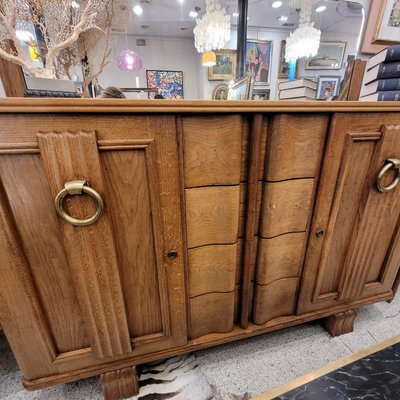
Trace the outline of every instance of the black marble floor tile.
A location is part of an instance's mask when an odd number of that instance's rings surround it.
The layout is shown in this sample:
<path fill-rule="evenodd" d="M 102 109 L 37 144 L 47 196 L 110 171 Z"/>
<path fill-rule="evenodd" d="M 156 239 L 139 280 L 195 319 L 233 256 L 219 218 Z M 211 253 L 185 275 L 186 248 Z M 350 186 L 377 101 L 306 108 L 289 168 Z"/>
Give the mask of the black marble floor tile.
<path fill-rule="evenodd" d="M 288 392 L 280 396 L 275 398 L 275 400 L 386 400 L 400 400 L 400 342 L 380 351 L 347 365 Z"/>

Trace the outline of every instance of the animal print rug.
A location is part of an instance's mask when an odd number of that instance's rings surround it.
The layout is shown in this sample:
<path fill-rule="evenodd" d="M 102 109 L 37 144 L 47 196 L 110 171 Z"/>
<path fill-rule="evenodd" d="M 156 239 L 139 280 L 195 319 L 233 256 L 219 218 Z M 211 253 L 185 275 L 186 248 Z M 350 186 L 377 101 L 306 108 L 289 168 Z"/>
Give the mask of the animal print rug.
<path fill-rule="evenodd" d="M 139 379 L 140 389 L 139 394 L 131 399 L 134 400 L 246 400 L 250 399 L 250 395 L 239 396 L 223 392 L 216 387 L 209 384 L 205 376 L 201 371 L 193 354 L 174 357 L 161 362 L 148 364 L 142 366 Z"/>

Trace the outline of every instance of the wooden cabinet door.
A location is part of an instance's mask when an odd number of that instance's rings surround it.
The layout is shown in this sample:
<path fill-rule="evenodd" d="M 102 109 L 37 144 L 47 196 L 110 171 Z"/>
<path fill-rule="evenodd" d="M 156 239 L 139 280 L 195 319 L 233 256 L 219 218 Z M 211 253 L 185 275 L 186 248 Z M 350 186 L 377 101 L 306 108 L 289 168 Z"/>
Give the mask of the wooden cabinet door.
<path fill-rule="evenodd" d="M 143 355 L 182 345 L 187 341 L 179 172 L 175 116 L 73 115 L 1 115 L 0 130 L 0 272 L 0 321 L 28 382 L 43 377 L 74 371 L 74 375 L 91 367 L 118 361 L 132 364 Z M 97 222 L 89 226 L 75 226 L 58 217 L 53 201 L 65 183 L 74 180 L 88 181 L 91 188 L 98 192 L 104 201 L 104 212 Z M 88 195 L 66 196 L 63 204 L 65 211 L 77 219 L 89 218 L 97 207 Z"/>
<path fill-rule="evenodd" d="M 329 141 L 327 146 L 314 215 L 311 229 L 298 309 L 298 313 L 305 313 L 343 304 L 358 303 L 388 299 L 392 293 L 392 287 L 400 265 L 400 235 L 399 231 L 400 199 L 400 185 L 386 193 L 382 193 L 376 188 L 377 175 L 384 166 L 388 159 L 400 159 L 400 125 L 400 116 L 393 114 L 336 114 L 332 121 Z M 392 168 L 384 178 L 384 184 L 394 180 L 398 170 Z"/>

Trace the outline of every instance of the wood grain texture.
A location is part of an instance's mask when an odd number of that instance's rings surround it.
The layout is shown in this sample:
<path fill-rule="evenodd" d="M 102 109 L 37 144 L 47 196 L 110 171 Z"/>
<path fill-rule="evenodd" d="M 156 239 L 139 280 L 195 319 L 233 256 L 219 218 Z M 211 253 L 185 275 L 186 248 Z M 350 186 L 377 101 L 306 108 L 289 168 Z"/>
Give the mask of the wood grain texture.
<path fill-rule="evenodd" d="M 184 117 L 182 121 L 184 152 L 184 176 L 186 188 L 199 186 L 220 185 L 236 185 L 240 183 L 240 171 L 242 148 L 242 116 L 237 115 L 219 117 L 213 116 L 206 118 L 198 116 L 194 117 Z"/>
<path fill-rule="evenodd" d="M 355 59 L 354 62 L 349 88 L 347 96 L 347 100 L 351 101 L 355 101 L 359 100 L 365 71 L 366 69 L 367 61 L 359 59 Z"/>
<path fill-rule="evenodd" d="M 187 224 L 188 246 L 190 248 L 208 244 L 231 244 L 236 243 L 238 236 L 239 210 L 240 192 L 240 186 L 221 186 L 217 187 L 210 187 L 186 189 L 186 206 Z"/>
<path fill-rule="evenodd" d="M 250 147 L 248 180 L 247 184 L 246 209 L 246 222 L 244 239 L 243 244 L 243 263 L 242 274 L 241 313 L 240 324 L 242 328 L 246 328 L 248 324 L 250 299 L 251 282 L 254 275 L 253 255 L 255 251 L 256 242 L 255 237 L 258 232 L 259 218 L 259 212 L 257 216 L 257 207 L 260 203 L 258 201 L 261 195 L 259 185 L 259 171 L 261 163 L 261 152 L 263 121 L 263 116 L 257 113 L 253 118 L 251 129 Z"/>
<path fill-rule="evenodd" d="M 36 372 L 44 376 L 50 373 L 50 366 L 56 356 L 56 351 L 54 347 L 50 331 L 46 322 L 37 292 L 32 281 L 27 260 L 21 247 L 21 241 L 2 182 L 0 182 L 0 270 L 2 278 L 0 282 L 0 322 L 19 365 L 23 370 L 27 378 L 34 377 Z"/>
<path fill-rule="evenodd" d="M 234 290 L 237 265 L 237 244 L 231 245 L 216 245 L 204 246 L 188 250 L 189 272 L 189 287 L 190 297 L 195 297 L 204 294 L 214 292 L 230 292 Z"/>
<path fill-rule="evenodd" d="M 127 368 L 105 373 L 100 376 L 100 382 L 102 387 L 105 400 L 119 400 L 125 398 L 131 397 L 139 393 L 139 385 L 136 367 Z"/>
<path fill-rule="evenodd" d="M 199 296 L 191 299 L 191 340 L 207 334 L 214 333 L 226 333 L 232 331 L 234 326 L 234 314 L 235 292 L 233 291 L 226 293 L 211 293 Z"/>
<path fill-rule="evenodd" d="M 111 222 L 106 208 L 105 212 L 100 220 L 94 225 L 87 227 L 75 227 L 64 221 L 60 221 L 60 226 L 68 260 L 71 271 L 71 278 L 74 285 L 91 347 L 98 358 L 102 358 L 127 353 L 132 350 L 130 341 L 125 309 L 117 261 Z M 52 198 L 63 188 L 64 183 L 76 179 L 81 179 L 89 181 L 91 185 L 100 195 L 104 195 L 104 186 L 98 154 L 95 132 L 87 133 L 57 133 L 38 134 L 38 140 Z M 68 209 L 69 214 L 76 217 L 81 217 L 76 210 L 82 207 L 82 214 L 87 214 L 90 209 L 80 195 L 74 205 Z"/>
<path fill-rule="evenodd" d="M 26 87 L 25 79 L 24 74 L 22 67 L 14 63 L 7 61 L 0 57 L 0 80 L 4 89 L 5 95 L 8 97 L 23 97 Z M 6 40 L 4 48 L 7 52 L 16 52 L 15 46 L 11 40 Z"/>
<path fill-rule="evenodd" d="M 9 98 L 0 100 L 0 113 L 63 113 L 68 114 L 79 113 L 150 114 L 172 114 L 176 113 L 183 114 L 189 113 L 210 114 L 243 113 L 288 113 L 333 113 L 337 112 L 344 113 L 400 112 L 400 105 L 395 102 L 391 103 L 373 102 L 357 102 L 338 101 L 332 102 L 310 101 L 305 102 L 291 101 L 219 101 L 187 100 L 170 100 L 166 102 L 160 102 L 156 100 L 106 99 L 50 99 Z"/>
<path fill-rule="evenodd" d="M 263 238 L 270 238 L 286 233 L 305 231 L 308 219 L 314 184 L 314 179 L 297 179 L 293 180 L 280 182 L 269 182 L 265 183 L 261 213 L 262 217 L 260 230 Z"/>
<path fill-rule="evenodd" d="M 352 278 L 352 268 L 347 267 L 346 279 L 351 279 L 346 284 L 350 290 L 347 294 L 353 293 L 365 299 L 371 297 L 390 293 L 399 267 L 386 262 L 382 264 L 384 259 L 388 260 L 396 235 L 395 228 L 397 219 L 390 206 L 385 209 L 377 207 L 365 213 L 368 200 L 377 194 L 374 181 L 379 170 L 383 165 L 383 159 L 378 163 L 372 159 L 372 154 L 376 153 L 382 144 L 381 126 L 400 123 L 399 117 L 393 114 L 359 114 L 349 115 L 339 114 L 333 118 L 329 140 L 326 151 L 314 216 L 311 228 L 312 233 L 320 229 L 326 234 L 319 238 L 312 234 L 310 236 L 298 308 L 299 314 L 318 310 L 337 305 L 341 302 L 350 302 L 339 295 L 344 285 L 344 264 L 347 257 L 354 253 L 354 245 L 358 235 L 353 236 L 353 230 L 358 231 L 364 218 L 376 218 L 375 212 L 380 213 L 379 222 L 370 224 L 364 233 L 370 240 L 382 227 L 381 223 L 388 226 L 383 234 L 379 249 L 376 250 L 377 243 L 371 243 L 374 253 L 367 252 L 365 261 L 368 263 L 361 268 L 355 259 L 355 279 Z M 397 157 L 396 145 L 392 142 L 390 157 Z M 369 282 L 368 276 L 379 276 L 379 282 Z M 369 170 L 373 164 L 376 171 Z M 360 277 L 357 272 L 364 271 Z M 364 287 L 360 295 L 360 286 Z M 392 268 L 389 272 L 388 265 Z"/>
<path fill-rule="evenodd" d="M 138 337 L 164 331 L 162 319 L 160 293 L 166 296 L 163 280 L 158 278 L 153 226 L 158 226 L 158 230 L 162 231 L 162 221 L 154 221 L 155 217 L 150 200 L 149 184 L 156 186 L 156 182 L 149 182 L 147 171 L 145 151 L 135 151 L 123 150 L 119 151 L 106 151 L 100 155 L 106 188 L 110 188 L 108 204 L 114 224 L 115 240 L 118 256 L 118 261 L 127 315 L 130 337 Z"/>
<path fill-rule="evenodd" d="M 267 151 L 266 156 L 266 162 L 265 179 L 269 181 L 278 181 L 296 178 L 311 178 L 316 176 L 317 170 L 323 149 L 328 128 L 329 118 L 325 115 L 311 114 L 313 115 L 291 114 L 280 114 L 273 117 L 269 126 Z"/>
<path fill-rule="evenodd" d="M 357 309 L 352 309 L 354 310 L 349 310 L 339 313 L 333 315 L 326 318 L 324 324 L 327 331 L 334 337 L 353 332 L 354 328 L 354 321 L 357 315 Z"/>
<path fill-rule="evenodd" d="M 256 275 L 255 279 L 258 284 L 266 285 L 280 279 L 294 277 L 298 276 L 302 257 L 304 242 L 306 238 L 306 233 L 289 233 L 270 239 L 259 239 L 258 254 L 256 268 Z"/>
<path fill-rule="evenodd" d="M 89 347 L 87 335 L 81 316 L 74 287 L 71 280 L 69 268 L 56 215 L 54 211 L 54 201 L 51 197 L 43 165 L 38 155 L 2 155 L 0 159 L 0 178 L 3 183 L 10 206 L 10 210 L 17 225 L 21 241 L 20 245 L 28 263 L 30 273 L 35 284 L 51 333 L 57 353 L 62 353 Z"/>
<path fill-rule="evenodd" d="M 239 217 L 239 221 L 238 234 L 242 239 L 245 235 L 245 227 L 247 218 L 248 206 L 247 208 L 248 185 L 245 181 L 240 184 L 240 198 Z M 263 193 L 263 182 L 258 180 L 257 185 L 258 186 L 257 193 L 257 197 L 255 209 L 255 232 L 259 233 L 260 220 L 260 216 Z"/>
<path fill-rule="evenodd" d="M 270 320 L 278 317 L 294 315 L 295 314 L 297 298 L 296 294 L 298 279 L 297 277 L 278 279 L 267 285 L 263 285 L 255 284 L 253 311 L 253 322 L 256 324 L 263 324 Z"/>
<path fill-rule="evenodd" d="M 382 138 L 375 150 L 367 177 L 367 185 L 364 191 L 362 200 L 358 207 L 358 212 L 346 257 L 339 287 L 339 300 L 347 300 L 357 298 L 362 295 L 367 281 L 369 272 L 378 265 L 382 266 L 393 238 L 400 214 L 400 204 L 399 187 L 387 193 L 379 193 L 375 187 L 376 177 L 386 160 L 394 156 L 400 159 L 400 125 L 395 126 L 384 126 Z"/>

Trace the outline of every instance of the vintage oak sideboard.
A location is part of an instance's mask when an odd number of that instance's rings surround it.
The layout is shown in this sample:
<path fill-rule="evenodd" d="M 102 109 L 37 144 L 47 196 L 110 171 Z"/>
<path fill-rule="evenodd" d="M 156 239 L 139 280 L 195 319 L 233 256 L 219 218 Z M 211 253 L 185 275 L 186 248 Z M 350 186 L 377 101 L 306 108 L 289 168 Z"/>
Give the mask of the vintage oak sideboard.
<path fill-rule="evenodd" d="M 400 282 L 400 105 L 394 103 L 320 102 L 240 102 L 43 99 L 5 99 L 0 101 L 0 322 L 24 376 L 24 386 L 31 390 L 99 374 L 106 399 L 117 399 L 134 394 L 138 389 L 136 365 L 321 318 L 333 336 L 351 331 L 357 308 L 363 305 L 392 299 Z"/>

